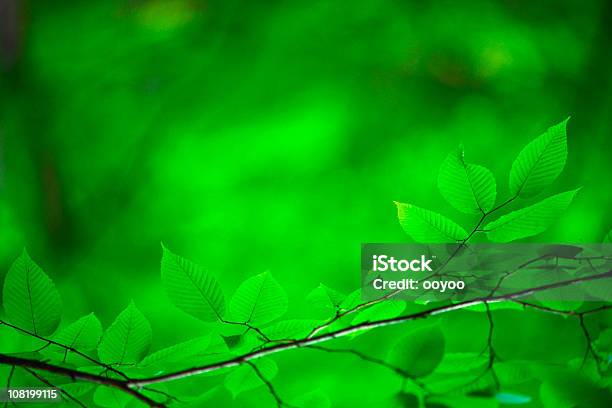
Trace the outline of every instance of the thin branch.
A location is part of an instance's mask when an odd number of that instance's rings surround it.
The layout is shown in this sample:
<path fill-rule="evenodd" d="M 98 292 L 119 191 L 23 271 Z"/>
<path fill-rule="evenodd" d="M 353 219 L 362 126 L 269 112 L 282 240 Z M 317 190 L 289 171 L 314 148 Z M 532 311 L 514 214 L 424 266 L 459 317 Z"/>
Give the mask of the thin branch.
<path fill-rule="evenodd" d="M 164 404 L 155 401 L 151 399 L 131 388 L 128 380 L 122 380 L 89 373 L 40 361 L 2 354 L 0 354 L 0 364 L 10 365 L 25 368 L 44 371 L 66 376 L 73 379 L 77 379 L 92 383 L 109 386 L 122 391 L 134 397 L 148 405 L 152 408 L 165 408 Z"/>
<path fill-rule="evenodd" d="M 499 380 L 495 371 L 494 365 L 496 357 L 496 353 L 493 344 L 494 323 L 489 303 L 484 301 L 484 303 L 486 310 L 486 314 L 489 325 L 489 329 L 487 339 L 488 360 L 487 369 L 491 374 L 496 386 L 496 390 L 500 390 L 500 384 Z"/>
<path fill-rule="evenodd" d="M 65 345 L 56 341 L 43 337 L 37 334 L 24 329 L 7 322 L 3 320 L 0 320 L 0 325 L 4 325 L 27 335 L 38 339 L 47 343 L 46 345 L 38 350 L 41 350 L 50 345 L 55 345 L 67 351 L 69 351 L 84 358 L 90 362 L 94 364 L 102 367 L 122 377 L 126 380 L 130 380 L 125 374 L 118 370 L 91 357 L 86 354 L 79 351 L 73 347 Z"/>
<path fill-rule="evenodd" d="M 274 387 L 270 381 L 266 379 L 263 374 L 255 364 L 250 361 L 245 361 L 245 363 L 251 367 L 257 376 L 264 384 L 268 388 L 269 392 L 275 400 L 276 404 L 279 408 L 282 408 L 285 404 L 276 391 Z"/>
<path fill-rule="evenodd" d="M 584 321 L 584 315 L 580 313 L 579 318 L 579 323 L 585 338 L 586 346 L 585 354 L 583 358 L 582 367 L 585 365 L 589 354 L 591 354 L 596 363 L 597 370 L 600 375 L 602 374 L 602 368 L 600 362 L 600 358 L 594 349 L 592 345 L 592 339 L 588 329 L 587 328 Z"/>
<path fill-rule="evenodd" d="M 7 379 L 7 383 L 6 387 L 7 389 L 10 388 L 11 383 L 15 370 L 15 365 L 12 365 Z M 4 404 L 4 408 L 8 407 L 8 405 L 9 401 L 7 399 Z M 13 406 L 16 406 L 16 403 L 13 401 L 11 401 Z"/>
<path fill-rule="evenodd" d="M 78 405 L 84 408 L 87 408 L 82 402 L 68 392 L 58 387 L 51 383 L 51 382 L 34 371 L 24 366 L 23 369 L 44 384 L 51 388 L 57 389 L 68 398 L 74 402 Z"/>

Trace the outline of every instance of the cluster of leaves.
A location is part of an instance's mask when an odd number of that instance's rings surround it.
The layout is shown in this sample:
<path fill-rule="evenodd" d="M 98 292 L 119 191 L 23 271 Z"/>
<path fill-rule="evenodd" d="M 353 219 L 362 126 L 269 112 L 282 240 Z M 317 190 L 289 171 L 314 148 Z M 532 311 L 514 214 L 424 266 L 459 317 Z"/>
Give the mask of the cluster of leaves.
<path fill-rule="evenodd" d="M 456 151 L 450 153 L 441 166 L 438 179 L 438 187 L 443 197 L 456 209 L 466 214 L 480 214 L 482 218 L 475 230 L 485 232 L 490 241 L 504 243 L 536 235 L 547 229 L 568 207 L 579 189 L 564 192 L 548 197 L 528 206 L 513 211 L 483 225 L 485 218 L 518 198 L 529 199 L 538 195 L 557 178 L 565 166 L 567 155 L 566 120 L 554 126 L 525 146 L 513 162 L 509 177 L 509 190 L 512 197 L 495 207 L 497 193 L 496 182 L 492 172 L 483 166 L 467 162 L 461 145 Z M 418 242 L 429 243 L 452 242 L 462 241 L 470 236 L 465 229 L 449 218 L 433 211 L 421 208 L 409 203 L 396 203 L 398 208 L 398 217 L 405 232 Z"/>
<path fill-rule="evenodd" d="M 330 407 L 330 399 L 319 391 L 293 397 L 287 405 L 271 384 L 280 369 L 268 354 L 255 355 L 260 351 L 288 349 L 297 346 L 352 354 L 367 362 L 388 368 L 403 379 L 401 390 L 392 403 L 407 407 L 496 407 L 502 404 L 518 405 L 533 404 L 538 398 L 546 408 L 582 406 L 584 399 L 589 407 L 607 406 L 610 399 L 610 364 L 612 353 L 612 328 L 602 323 L 595 338 L 586 327 L 585 317 L 594 315 L 591 310 L 560 310 L 524 303 L 486 303 L 470 307 L 470 311 L 485 316 L 488 326 L 484 350 L 448 351 L 449 328 L 440 323 L 439 312 L 455 310 L 453 304 L 427 310 L 425 305 L 407 305 L 405 301 L 386 298 L 363 303 L 359 288 L 347 295 L 321 284 L 306 297 L 322 318 L 278 320 L 287 312 L 288 300 L 285 291 L 268 271 L 242 282 L 228 302 L 215 277 L 200 266 L 162 246 L 161 278 L 169 299 L 178 309 L 208 324 L 210 330 L 202 336 L 150 353 L 152 331 L 149 322 L 132 301 L 106 330 L 93 313 L 62 326 L 61 298 L 51 279 L 24 251 L 8 271 L 3 288 L 3 306 L 8 321 L 0 320 L 1 339 L 9 339 L 9 331 L 30 341 L 19 342 L 20 350 L 0 350 L 0 364 L 13 365 L 7 381 L 19 382 L 19 375 L 31 375 L 39 381 L 60 386 L 68 398 L 81 406 L 84 399 L 102 407 L 171 406 L 201 406 L 224 387 L 234 396 L 259 387 L 266 387 L 276 404 L 297 407 Z M 467 242 L 474 234 L 484 232 L 493 242 L 506 242 L 534 235 L 546 229 L 570 203 L 578 190 L 557 194 L 486 223 L 487 217 L 516 199 L 533 197 L 558 176 L 564 167 L 567 152 L 565 120 L 528 144 L 514 161 L 509 178 L 512 197 L 496 206 L 496 184 L 493 175 L 484 167 L 466 162 L 461 149 L 450 154 L 441 166 L 438 184 L 442 195 L 459 211 L 481 216 L 470 233 L 445 216 L 409 204 L 397 203 L 400 224 L 411 237 L 420 242 Z M 495 336 L 493 320 L 494 313 L 521 312 L 525 306 L 555 315 L 578 318 L 576 330 L 583 333 L 586 346 L 585 358 L 571 358 L 559 368 L 559 358 L 553 358 L 554 370 L 543 355 L 535 357 L 520 347 L 509 346 L 509 340 Z M 355 349 L 323 348 L 317 342 L 343 337 L 354 338 L 366 330 L 395 321 L 417 320 L 427 316 L 431 322 L 404 332 L 391 346 L 383 358 L 369 356 Z M 177 373 L 190 374 L 224 375 L 222 383 L 214 383 L 202 393 L 197 387 L 181 387 Z M 94 373 L 96 381 L 72 381 L 54 367 L 70 368 L 73 379 L 84 380 L 78 373 Z M 522 386 L 537 379 L 545 379 L 538 390 Z M 565 327 L 565 323 L 556 320 L 550 328 Z M 35 361 L 50 363 L 54 366 L 36 366 Z M 13 354 L 30 360 L 10 359 Z M 203 367 L 207 369 L 188 371 L 190 367 Z M 16 361 L 30 364 L 21 368 Z M 584 368 L 580 375 L 574 368 Z"/>

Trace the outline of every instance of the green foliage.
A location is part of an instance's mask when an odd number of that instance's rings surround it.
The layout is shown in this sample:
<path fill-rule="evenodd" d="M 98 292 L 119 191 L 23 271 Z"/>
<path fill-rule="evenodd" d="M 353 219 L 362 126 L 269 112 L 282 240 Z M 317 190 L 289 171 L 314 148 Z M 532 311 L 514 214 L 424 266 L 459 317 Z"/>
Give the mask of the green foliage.
<path fill-rule="evenodd" d="M 103 386 L 98 386 L 94 393 L 93 399 L 96 404 L 101 407 L 108 408 L 123 408 L 130 402 L 131 398 L 130 396 L 120 390 L 114 388 Z"/>
<path fill-rule="evenodd" d="M 440 214 L 409 204 L 396 202 L 398 213 L 398 217 L 400 224 L 406 233 L 412 237 L 416 242 L 431 243 L 450 243 L 459 241 L 467 237 L 467 232 L 456 223 Z"/>
<path fill-rule="evenodd" d="M 286 312 L 288 305 L 288 301 L 287 296 L 284 290 L 268 271 L 247 279 L 239 286 L 231 300 L 230 305 L 230 312 L 231 318 L 237 321 L 254 325 L 261 325 L 272 321 L 280 317 Z"/>
<path fill-rule="evenodd" d="M 245 364 L 240 366 L 225 377 L 225 386 L 232 394 L 234 398 L 243 392 L 256 388 L 264 384 L 257 374 L 254 368 L 247 364 Z M 278 369 L 274 360 L 267 358 L 262 358 L 253 362 L 266 380 L 270 381 L 276 376 Z"/>
<path fill-rule="evenodd" d="M 32 260 L 24 248 L 21 255 L 12 265 L 5 279 L 3 290 L 3 305 L 9 319 L 16 325 L 35 334 L 43 336 L 53 333 L 60 323 L 61 317 L 61 302 L 59 294 L 54 284 L 38 265 Z"/>
<path fill-rule="evenodd" d="M 569 118 L 564 121 L 556 125 L 551 127 L 543 134 L 532 141 L 526 146 L 521 151 L 513 163 L 511 168 L 509 181 L 511 194 L 517 196 L 528 198 L 538 194 L 547 186 L 553 182 L 562 171 L 566 161 L 567 151 L 566 125 Z"/>
<path fill-rule="evenodd" d="M 443 359 L 445 348 L 445 339 L 443 334 L 439 327 L 435 326 L 431 326 L 414 330 L 408 333 L 395 344 L 390 351 L 388 360 L 390 364 L 394 365 L 413 377 L 423 377 L 433 372 Z"/>
<path fill-rule="evenodd" d="M 606 243 L 612 243 L 612 230 L 610 230 L 604 237 L 603 242 Z"/>
<path fill-rule="evenodd" d="M 309 334 L 320 322 L 319 320 L 299 319 L 291 319 L 289 320 L 284 320 L 273 323 L 267 326 L 262 330 L 267 337 L 271 339 L 293 339 L 302 338 Z"/>
<path fill-rule="evenodd" d="M 88 351 L 96 349 L 102 335 L 102 326 L 100 322 L 97 318 L 94 313 L 90 313 L 67 326 L 58 330 L 58 332 L 53 335 L 53 340 L 62 344 L 81 351 Z"/>
<path fill-rule="evenodd" d="M 326 315 L 334 315 L 346 298 L 347 296 L 321 283 L 307 295 L 306 299 L 315 309 L 320 311 Z"/>
<path fill-rule="evenodd" d="M 106 363 L 116 365 L 134 364 L 140 362 L 146 355 L 151 345 L 152 335 L 150 324 L 143 314 L 138 310 L 132 301 L 117 317 L 110 327 L 106 330 L 98 347 L 98 353 L 101 360 Z"/>
<path fill-rule="evenodd" d="M 331 403 L 329 397 L 321 391 L 317 390 L 305 394 L 295 398 L 291 405 L 300 408 L 331 408 Z"/>
<path fill-rule="evenodd" d="M 170 299 L 178 308 L 199 319 L 206 322 L 222 320 L 225 313 L 225 298 L 218 283 L 214 277 L 192 262 L 173 253 L 162 244 L 163 252 L 161 264 L 161 274 L 163 284 Z"/>
<path fill-rule="evenodd" d="M 438 179 L 438 186 L 441 193 L 446 200 L 454 207 L 458 210 L 467 213 L 485 213 L 492 209 L 495 203 L 496 193 L 496 184 L 495 179 L 491 171 L 482 166 L 476 165 L 465 161 L 463 146 L 455 151 L 450 153 L 442 164 L 440 168 Z"/>
<path fill-rule="evenodd" d="M 490 240 L 496 242 L 508 242 L 538 234 L 545 230 L 565 211 L 572 201 L 579 189 L 578 189 L 554 195 L 530 206 L 509 213 L 488 224 L 484 227 Z"/>

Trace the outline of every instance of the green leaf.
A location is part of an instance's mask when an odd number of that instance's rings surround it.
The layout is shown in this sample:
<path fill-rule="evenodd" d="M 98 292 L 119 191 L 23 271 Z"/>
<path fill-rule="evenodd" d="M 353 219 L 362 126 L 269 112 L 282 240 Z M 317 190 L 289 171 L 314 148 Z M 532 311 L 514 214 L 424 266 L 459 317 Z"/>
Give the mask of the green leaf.
<path fill-rule="evenodd" d="M 92 350 L 96 348 L 102 334 L 102 326 L 100 322 L 94 314 L 95 313 L 90 313 L 67 326 L 61 329 L 53 336 L 53 340 L 63 345 L 65 345 L 80 351 Z"/>
<path fill-rule="evenodd" d="M 444 336 L 441 330 L 436 326 L 420 328 L 412 331 L 397 342 L 390 351 L 389 356 L 389 363 L 401 369 L 411 376 L 418 377 L 422 377 L 427 375 L 434 371 L 444 356 L 445 342 Z"/>
<path fill-rule="evenodd" d="M 171 301 L 181 310 L 203 321 L 208 322 L 218 320 L 222 320 L 225 313 L 225 298 L 218 283 L 214 277 L 206 272 L 199 266 L 173 253 L 162 245 L 163 253 L 161 267 L 162 282 Z"/>
<path fill-rule="evenodd" d="M 451 220 L 435 212 L 417 207 L 411 204 L 395 202 L 398 210 L 398 217 L 400 224 L 406 233 L 412 237 L 415 241 L 423 243 L 438 243 L 457 242 L 467 237 L 467 232 L 457 224 Z"/>
<path fill-rule="evenodd" d="M 59 294 L 53 282 L 29 256 L 25 248 L 21 255 L 11 266 L 6 276 L 3 288 L 3 301 L 4 309 L 9 320 L 17 326 L 40 336 L 46 336 L 52 334 L 59 325 L 61 318 L 61 302 Z"/>
<path fill-rule="evenodd" d="M 538 234 L 546 230 L 567 208 L 580 188 L 555 195 L 547 198 L 535 204 L 509 213 L 488 224 L 484 227 L 490 240 L 494 242 L 508 242 Z"/>
<path fill-rule="evenodd" d="M 126 406 L 132 397 L 126 393 L 117 389 L 104 386 L 98 386 L 95 391 L 93 397 L 94 403 L 101 407 L 108 408 L 122 408 Z"/>
<path fill-rule="evenodd" d="M 227 375 L 224 382 L 226 387 L 232 394 L 234 399 L 241 393 L 258 387 L 264 384 L 262 381 L 257 375 L 253 367 L 247 364 L 243 364 Z M 266 380 L 270 381 L 275 377 L 278 371 L 276 363 L 272 360 L 268 358 L 262 358 L 253 362 Z"/>
<path fill-rule="evenodd" d="M 612 230 L 610 230 L 604 237 L 603 242 L 606 243 L 612 243 Z"/>
<path fill-rule="evenodd" d="M 314 308 L 324 312 L 327 314 L 335 314 L 336 310 L 339 308 L 341 303 L 346 299 L 347 296 L 321 283 L 307 295 L 306 299 Z"/>
<path fill-rule="evenodd" d="M 180 362 L 193 357 L 205 354 L 205 353 L 211 342 L 211 334 L 205 336 L 189 340 L 157 351 L 145 357 L 138 366 L 144 367 L 154 365 L 158 366 L 170 363 Z"/>
<path fill-rule="evenodd" d="M 487 212 L 492 209 L 495 203 L 496 193 L 496 184 L 495 179 L 491 171 L 482 166 L 466 162 L 464 158 L 464 152 L 462 146 L 458 150 L 450 153 L 442 164 L 440 168 L 438 179 L 438 187 L 443 197 L 454 207 L 458 210 L 465 213 L 482 213 Z"/>
<path fill-rule="evenodd" d="M 106 363 L 111 364 L 134 364 L 140 362 L 147 353 L 150 347 L 152 339 L 151 327 L 148 321 L 145 317 L 136 307 L 132 301 L 125 310 L 121 312 L 104 334 L 98 348 L 98 353 L 101 360 Z"/>
<path fill-rule="evenodd" d="M 545 187 L 552 183 L 562 171 L 566 162 L 567 152 L 566 125 L 569 118 L 564 121 L 556 125 L 549 128 L 546 132 L 535 139 L 525 146 L 514 161 L 511 168 L 509 181 L 511 194 L 525 198 L 531 197 L 537 194 Z"/>
<path fill-rule="evenodd" d="M 230 302 L 230 311 L 232 318 L 240 322 L 248 323 L 256 326 L 267 323 L 281 316 L 286 312 L 288 305 L 288 301 L 286 293 L 280 285 L 272 276 L 269 272 L 265 272 L 252 277 L 243 282 L 236 291 Z"/>

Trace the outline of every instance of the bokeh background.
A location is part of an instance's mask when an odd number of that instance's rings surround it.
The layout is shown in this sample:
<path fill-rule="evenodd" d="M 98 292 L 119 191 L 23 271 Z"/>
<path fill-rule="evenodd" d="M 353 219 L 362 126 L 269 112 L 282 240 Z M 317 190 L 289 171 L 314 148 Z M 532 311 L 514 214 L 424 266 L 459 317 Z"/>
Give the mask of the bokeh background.
<path fill-rule="evenodd" d="M 269 269 L 290 295 L 289 317 L 298 317 L 306 307 L 305 295 L 321 282 L 348 293 L 358 286 L 360 243 L 408 241 L 397 222 L 393 199 L 440 211 L 469 227 L 476 220 L 454 212 L 436 190 L 437 169 L 445 156 L 463 142 L 469 160 L 489 167 L 496 174 L 500 199 L 507 196 L 507 177 L 512 160 L 529 140 L 568 116 L 568 165 L 549 193 L 585 186 L 565 216 L 537 240 L 547 242 L 598 242 L 612 225 L 612 170 L 611 71 L 612 2 L 604 1 L 362 1 L 346 3 L 330 1 L 142 0 L 33 1 L 0 0 L 0 279 L 24 246 L 59 286 L 67 321 L 94 310 L 106 326 L 132 298 L 153 324 L 155 349 L 193 336 L 205 327 L 172 306 L 163 291 L 159 277 L 160 243 L 212 270 L 229 296 L 244 278 Z M 307 352 L 280 357 L 279 389 L 289 395 L 319 388 L 336 393 L 339 406 L 363 402 L 363 395 L 352 393 L 389 375 L 345 357 L 329 365 L 326 355 Z M 260 389 L 239 397 L 241 405 L 255 404 L 266 393 Z"/>

